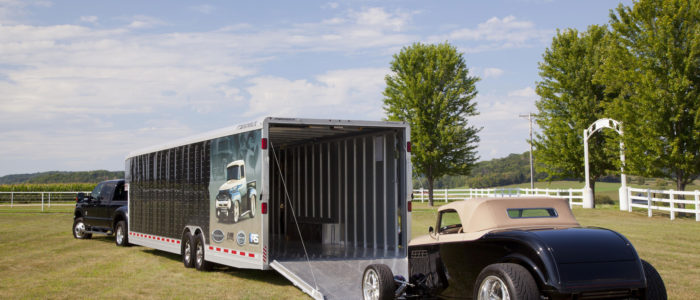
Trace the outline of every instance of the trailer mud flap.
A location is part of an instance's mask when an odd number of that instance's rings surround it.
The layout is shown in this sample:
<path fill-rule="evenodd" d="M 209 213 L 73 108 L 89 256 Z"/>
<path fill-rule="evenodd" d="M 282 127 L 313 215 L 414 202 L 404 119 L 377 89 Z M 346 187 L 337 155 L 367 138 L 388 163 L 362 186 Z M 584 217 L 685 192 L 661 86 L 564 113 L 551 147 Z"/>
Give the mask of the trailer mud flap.
<path fill-rule="evenodd" d="M 394 275 L 399 275 L 406 276 L 408 263 L 406 258 L 382 258 L 378 259 L 336 259 L 314 260 L 309 261 L 303 260 L 275 260 L 269 265 L 274 269 L 284 276 L 303 291 L 315 299 L 362 299 L 361 287 L 362 277 L 364 270 L 368 265 L 377 263 L 386 264 L 392 271 Z"/>

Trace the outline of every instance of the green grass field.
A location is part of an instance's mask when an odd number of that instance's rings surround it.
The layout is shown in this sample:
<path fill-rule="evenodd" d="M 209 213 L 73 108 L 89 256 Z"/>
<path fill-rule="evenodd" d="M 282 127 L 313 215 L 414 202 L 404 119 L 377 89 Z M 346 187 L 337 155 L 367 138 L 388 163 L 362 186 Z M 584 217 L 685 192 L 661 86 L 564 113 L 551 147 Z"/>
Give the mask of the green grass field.
<path fill-rule="evenodd" d="M 220 267 L 211 272 L 199 272 L 183 267 L 179 256 L 142 247 L 117 248 L 112 238 L 96 235 L 92 240 L 75 240 L 71 235 L 70 229 L 72 224 L 71 207 L 54 207 L 48 212 L 40 213 L 38 208 L 27 207 L 19 208 L 0 207 L 0 299 L 31 298 L 208 298 L 257 299 L 308 299 L 302 292 L 274 271 L 259 271 Z M 700 224 L 689 218 L 681 218 L 671 221 L 665 216 L 646 217 L 646 212 L 621 212 L 609 207 L 595 210 L 573 209 L 581 225 L 604 227 L 619 231 L 630 239 L 641 256 L 655 265 L 665 280 L 670 299 L 695 299 L 700 293 L 700 252 L 696 250 L 700 243 Z M 428 226 L 435 226 L 435 211 L 424 204 L 414 203 L 411 234 L 415 237 L 427 233 Z"/>

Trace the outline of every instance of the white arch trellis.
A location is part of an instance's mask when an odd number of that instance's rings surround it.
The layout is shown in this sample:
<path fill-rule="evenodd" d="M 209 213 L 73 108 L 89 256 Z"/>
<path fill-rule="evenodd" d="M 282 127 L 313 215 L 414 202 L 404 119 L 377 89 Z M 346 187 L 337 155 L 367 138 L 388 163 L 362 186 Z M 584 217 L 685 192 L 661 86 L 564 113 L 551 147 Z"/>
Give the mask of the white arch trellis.
<path fill-rule="evenodd" d="M 622 124 L 614 119 L 604 118 L 596 121 L 587 128 L 583 130 L 584 154 L 585 166 L 585 185 L 583 193 L 583 208 L 593 208 L 593 200 L 594 202 L 593 193 L 589 181 L 590 176 L 589 173 L 588 145 L 588 140 L 590 136 L 604 128 L 609 128 L 615 130 L 622 137 L 623 135 Z M 621 186 L 619 190 L 620 210 L 627 210 L 628 208 L 627 190 L 626 181 L 626 176 L 624 173 L 625 158 L 624 151 L 624 144 L 621 138 L 620 145 L 621 175 Z"/>

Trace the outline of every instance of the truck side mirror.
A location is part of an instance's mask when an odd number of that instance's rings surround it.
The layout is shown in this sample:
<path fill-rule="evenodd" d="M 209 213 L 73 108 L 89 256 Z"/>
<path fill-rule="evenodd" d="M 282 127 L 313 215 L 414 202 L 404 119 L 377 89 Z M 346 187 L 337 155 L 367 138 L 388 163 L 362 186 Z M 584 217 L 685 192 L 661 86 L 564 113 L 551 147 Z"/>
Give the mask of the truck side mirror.
<path fill-rule="evenodd" d="M 83 202 L 85 199 L 85 193 L 84 193 L 81 192 L 77 194 L 77 202 Z"/>

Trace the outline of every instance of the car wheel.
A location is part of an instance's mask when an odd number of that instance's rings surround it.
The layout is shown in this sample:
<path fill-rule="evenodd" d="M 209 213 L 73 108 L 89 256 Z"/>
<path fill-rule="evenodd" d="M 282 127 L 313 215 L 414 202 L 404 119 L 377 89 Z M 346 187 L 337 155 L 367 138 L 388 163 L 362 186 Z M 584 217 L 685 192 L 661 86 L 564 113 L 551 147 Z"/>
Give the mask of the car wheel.
<path fill-rule="evenodd" d="M 255 217 L 256 209 L 256 196 L 254 195 L 250 197 L 250 214 L 251 218 Z"/>
<path fill-rule="evenodd" d="M 373 300 L 394 299 L 394 294 L 395 286 L 391 269 L 387 265 L 381 264 L 373 264 L 366 267 L 362 279 L 362 291 L 363 299 L 368 300 Z"/>
<path fill-rule="evenodd" d="M 121 246 L 122 247 L 127 246 L 129 245 L 127 232 L 127 226 L 125 221 L 119 221 L 117 223 L 114 231 L 115 235 L 115 242 L 117 246 Z"/>
<path fill-rule="evenodd" d="M 186 268 L 190 268 L 194 267 L 194 253 L 193 240 L 192 236 L 190 232 L 186 232 L 183 237 L 182 242 L 182 259 L 183 263 Z"/>
<path fill-rule="evenodd" d="M 86 232 L 86 226 L 84 222 L 82 217 L 81 217 L 74 219 L 73 230 L 73 234 L 74 238 L 79 239 L 90 239 L 92 236 L 92 234 Z"/>
<path fill-rule="evenodd" d="M 651 264 L 644 260 L 641 260 L 642 264 L 647 283 L 646 294 L 646 299 L 653 300 L 667 300 L 667 294 L 664 282 L 660 275 L 657 271 Z"/>
<path fill-rule="evenodd" d="M 490 264 L 482 270 L 478 276 L 474 286 L 475 286 L 473 298 L 479 300 L 508 300 L 512 299 L 525 300 L 532 300 L 539 299 L 539 293 L 537 285 L 534 279 L 527 269 L 517 264 L 509 263 Z"/>
<path fill-rule="evenodd" d="M 195 238 L 195 268 L 200 271 L 206 271 L 211 270 L 212 263 L 205 260 L 204 250 L 205 246 L 204 243 L 204 239 L 201 233 L 198 233 Z"/>
<path fill-rule="evenodd" d="M 239 221 L 240 211 L 240 201 L 233 201 L 232 216 L 233 214 L 233 222 L 235 223 Z"/>

